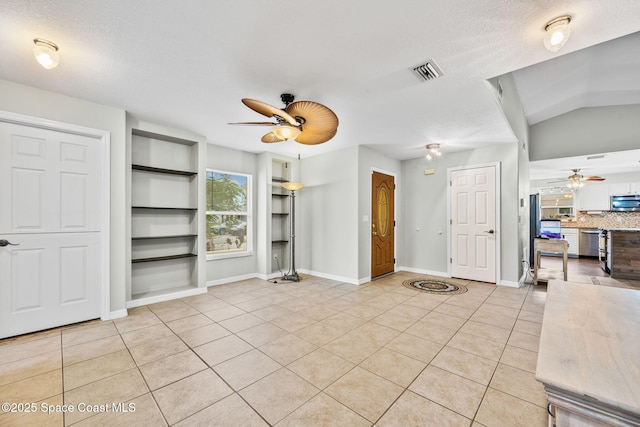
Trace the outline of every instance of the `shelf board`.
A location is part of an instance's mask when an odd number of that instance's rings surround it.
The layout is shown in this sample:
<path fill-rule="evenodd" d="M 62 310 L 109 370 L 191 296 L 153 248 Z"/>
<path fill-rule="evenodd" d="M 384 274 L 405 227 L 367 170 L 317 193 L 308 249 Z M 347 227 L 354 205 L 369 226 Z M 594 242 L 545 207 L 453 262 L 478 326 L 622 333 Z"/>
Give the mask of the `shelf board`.
<path fill-rule="evenodd" d="M 197 237 L 197 234 L 185 234 L 181 235 L 174 235 L 152 236 L 144 236 L 132 237 L 132 240 L 147 240 L 160 239 L 181 238 L 193 238 Z"/>
<path fill-rule="evenodd" d="M 186 254 L 181 254 L 165 256 L 155 257 L 132 259 L 132 263 L 153 262 L 158 261 L 162 261 L 180 259 L 184 258 L 197 257 L 197 255 L 195 254 L 190 253 Z"/>
<path fill-rule="evenodd" d="M 272 196 L 275 197 L 289 197 L 289 195 L 288 194 L 284 194 L 272 193 Z"/>
<path fill-rule="evenodd" d="M 132 206 L 132 209 L 144 209 L 155 210 L 175 210 L 192 211 L 196 211 L 199 209 L 195 208 L 177 207 L 160 207 L 140 206 Z"/>
<path fill-rule="evenodd" d="M 284 216 L 289 215 L 289 213 L 283 212 L 272 212 L 272 215 L 279 216 Z"/>
<path fill-rule="evenodd" d="M 284 178 L 274 177 L 272 177 L 272 182 L 281 183 L 289 182 L 289 180 Z"/>
<path fill-rule="evenodd" d="M 192 176 L 197 175 L 197 172 L 169 169 L 153 167 L 142 165 L 132 164 L 132 169 L 134 170 L 172 175 L 188 176 Z"/>
<path fill-rule="evenodd" d="M 288 243 L 288 240 L 272 240 L 272 243 Z"/>
<path fill-rule="evenodd" d="M 152 291 L 140 292 L 133 292 L 130 300 L 126 302 L 126 308 L 132 308 L 140 306 L 174 299 L 206 293 L 206 288 L 198 288 L 198 286 L 186 284 L 188 285 L 176 286 L 165 289 Z"/>

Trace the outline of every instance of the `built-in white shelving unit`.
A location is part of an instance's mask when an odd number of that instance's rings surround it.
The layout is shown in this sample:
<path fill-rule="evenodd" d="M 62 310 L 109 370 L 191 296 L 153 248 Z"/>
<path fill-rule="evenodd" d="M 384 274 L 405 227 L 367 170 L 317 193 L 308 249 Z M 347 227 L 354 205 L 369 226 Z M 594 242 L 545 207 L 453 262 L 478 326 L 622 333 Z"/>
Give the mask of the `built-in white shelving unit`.
<path fill-rule="evenodd" d="M 271 273 L 279 273 L 279 268 L 286 273 L 289 263 L 289 240 L 290 236 L 289 221 L 289 192 L 280 185 L 285 182 L 289 182 L 291 175 L 291 167 L 290 163 L 279 159 L 272 159 L 271 196 Z"/>
<path fill-rule="evenodd" d="M 130 125 L 129 132 L 131 169 L 130 188 L 130 262 L 130 281 L 127 286 L 128 296 L 127 308 L 205 292 L 206 283 L 204 274 L 206 257 L 204 246 L 204 174 L 205 140 L 199 136 L 158 126 L 137 122 Z"/>

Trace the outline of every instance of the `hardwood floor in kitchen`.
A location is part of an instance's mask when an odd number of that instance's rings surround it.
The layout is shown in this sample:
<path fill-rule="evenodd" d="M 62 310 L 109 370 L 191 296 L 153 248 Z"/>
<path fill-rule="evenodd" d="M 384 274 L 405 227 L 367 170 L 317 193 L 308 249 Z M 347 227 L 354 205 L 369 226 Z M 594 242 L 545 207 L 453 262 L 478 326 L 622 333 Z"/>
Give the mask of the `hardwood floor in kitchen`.
<path fill-rule="evenodd" d="M 602 270 L 601 265 L 597 258 L 589 257 L 583 257 L 579 258 L 569 258 L 568 263 L 568 281 L 587 283 L 591 283 L 599 285 L 640 289 L 640 281 L 620 279 L 612 279 L 609 274 Z M 541 260 L 540 267 L 543 269 L 562 270 L 562 257 L 552 256 L 541 256 Z M 526 282 L 531 284 L 533 272 L 528 276 Z"/>

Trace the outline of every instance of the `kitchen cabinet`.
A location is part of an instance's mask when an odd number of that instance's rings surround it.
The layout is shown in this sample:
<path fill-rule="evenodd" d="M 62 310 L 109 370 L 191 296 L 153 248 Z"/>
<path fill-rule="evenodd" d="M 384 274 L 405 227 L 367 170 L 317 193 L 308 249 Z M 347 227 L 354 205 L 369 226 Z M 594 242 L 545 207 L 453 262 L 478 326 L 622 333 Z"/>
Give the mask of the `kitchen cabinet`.
<path fill-rule="evenodd" d="M 609 192 L 611 196 L 616 195 L 636 194 L 640 194 L 640 182 L 627 182 L 625 183 L 615 183 L 609 184 Z"/>
<path fill-rule="evenodd" d="M 637 262 L 640 258 L 640 229 L 608 229 L 610 257 L 609 255 L 610 265 L 610 272 L 611 278 L 619 279 L 640 280 L 640 269 Z"/>
<path fill-rule="evenodd" d="M 568 255 L 571 256 L 577 257 L 579 253 L 579 229 L 575 228 L 562 228 L 561 231 L 562 236 L 568 243 Z"/>
<path fill-rule="evenodd" d="M 584 211 L 593 211 L 610 210 L 610 189 L 608 184 L 596 182 L 589 182 L 579 190 L 579 210 Z"/>

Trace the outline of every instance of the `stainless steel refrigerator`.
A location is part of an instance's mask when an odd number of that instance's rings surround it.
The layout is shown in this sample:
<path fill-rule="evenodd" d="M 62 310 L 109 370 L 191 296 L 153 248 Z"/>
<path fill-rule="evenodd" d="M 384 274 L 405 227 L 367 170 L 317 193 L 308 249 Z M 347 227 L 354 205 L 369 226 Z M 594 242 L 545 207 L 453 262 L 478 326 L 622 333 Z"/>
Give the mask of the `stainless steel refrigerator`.
<path fill-rule="evenodd" d="M 540 198 L 539 194 L 531 194 L 530 197 L 530 201 L 529 206 L 530 212 L 529 216 L 530 220 L 529 241 L 530 239 L 529 250 L 529 265 L 531 269 L 533 267 L 534 247 L 534 239 L 540 235 Z"/>

